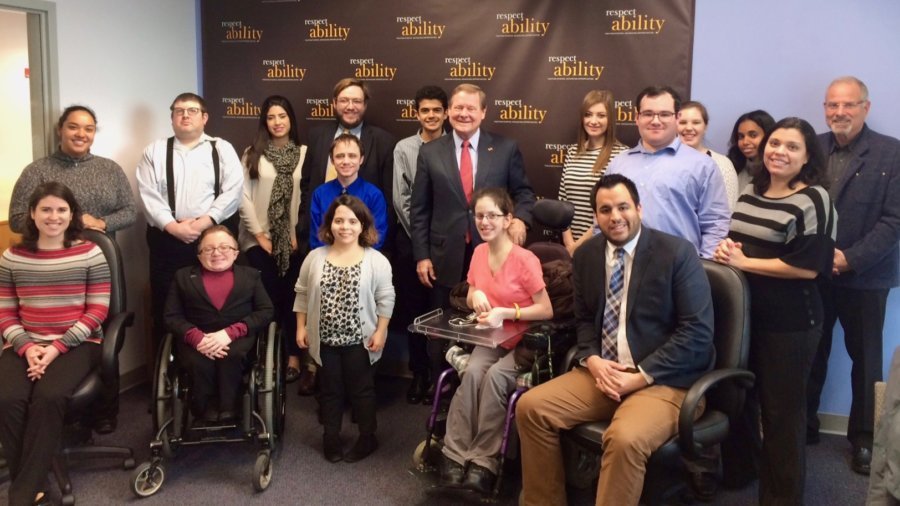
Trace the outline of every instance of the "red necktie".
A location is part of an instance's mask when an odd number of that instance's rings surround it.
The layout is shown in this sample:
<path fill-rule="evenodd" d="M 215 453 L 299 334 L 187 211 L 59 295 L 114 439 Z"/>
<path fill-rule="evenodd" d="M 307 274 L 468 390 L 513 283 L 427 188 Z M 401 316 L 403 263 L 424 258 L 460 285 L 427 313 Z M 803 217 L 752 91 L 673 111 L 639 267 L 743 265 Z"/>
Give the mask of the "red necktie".
<path fill-rule="evenodd" d="M 462 149 L 460 157 L 460 175 L 463 189 L 467 204 L 471 204 L 471 198 L 473 190 L 473 170 L 471 156 L 469 150 L 470 144 L 468 140 L 464 140 L 462 143 Z M 471 238 L 468 225 L 467 223 L 466 238 L 466 243 L 471 243 Z"/>

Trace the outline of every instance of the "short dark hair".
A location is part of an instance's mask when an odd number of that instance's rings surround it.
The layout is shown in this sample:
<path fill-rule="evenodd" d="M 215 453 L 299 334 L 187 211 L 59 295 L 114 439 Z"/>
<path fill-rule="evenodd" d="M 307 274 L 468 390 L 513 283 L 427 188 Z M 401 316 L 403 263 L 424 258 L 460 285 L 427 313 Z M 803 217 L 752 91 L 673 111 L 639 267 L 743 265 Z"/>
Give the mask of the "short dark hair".
<path fill-rule="evenodd" d="M 591 209 L 595 214 L 597 210 L 596 197 L 600 189 L 610 189 L 620 184 L 624 185 L 629 193 L 633 201 L 635 206 L 640 205 L 640 199 L 636 185 L 632 180 L 620 174 L 605 174 L 595 184 L 591 192 Z"/>
<path fill-rule="evenodd" d="M 329 151 L 329 156 L 333 155 L 333 151 L 336 146 L 341 143 L 351 143 L 357 145 L 359 149 L 361 158 L 364 156 L 364 150 L 362 144 L 359 139 L 351 133 L 342 133 L 332 141 Z"/>
<path fill-rule="evenodd" d="M 358 241 L 360 246 L 365 247 L 370 247 L 376 244 L 379 238 L 378 233 L 375 227 L 373 216 L 367 206 L 357 197 L 348 194 L 344 194 L 339 196 L 332 202 L 327 211 L 318 232 L 319 239 L 329 245 L 334 244 L 334 236 L 331 230 L 331 227 L 337 207 L 342 206 L 348 207 L 354 214 L 361 224 L 362 229 Z"/>
<path fill-rule="evenodd" d="M 198 254 L 200 252 L 201 244 L 204 238 L 209 235 L 213 233 L 219 232 L 223 232 L 227 234 L 234 241 L 235 247 L 239 248 L 239 244 L 236 238 L 231 230 L 225 225 L 217 224 L 203 230 L 200 235 L 196 242 Z"/>
<path fill-rule="evenodd" d="M 177 102 L 190 101 L 195 101 L 199 103 L 201 111 L 204 114 L 208 113 L 206 101 L 199 95 L 195 93 L 189 92 L 184 92 L 175 97 L 175 98 L 170 106 L 170 111 L 174 114 L 174 107 Z"/>
<path fill-rule="evenodd" d="M 491 199 L 494 203 L 504 215 L 509 215 L 514 213 L 514 203 L 508 192 L 504 188 L 498 187 L 490 187 L 488 188 L 482 188 L 475 191 L 471 199 L 471 208 L 473 212 L 476 204 L 479 200 L 486 197 Z"/>
<path fill-rule="evenodd" d="M 432 85 L 426 85 L 417 90 L 415 97 L 415 104 L 417 111 L 422 100 L 430 99 L 440 101 L 444 109 L 448 110 L 448 97 L 445 91 L 440 87 Z"/>
<path fill-rule="evenodd" d="M 40 234 L 31 214 L 36 209 L 39 202 L 44 198 L 50 196 L 59 198 L 66 201 L 70 209 L 71 220 L 64 234 L 64 247 L 68 248 L 74 242 L 80 238 L 84 229 L 82 221 L 82 210 L 73 193 L 66 185 L 55 181 L 48 181 L 37 186 L 31 194 L 28 201 L 28 210 L 22 235 L 21 246 L 31 251 L 36 251 Z"/>
<path fill-rule="evenodd" d="M 58 120 L 57 125 L 58 130 L 62 128 L 69 116 L 71 114 L 78 111 L 82 111 L 85 112 L 91 116 L 95 124 L 97 123 L 97 117 L 95 113 L 92 109 L 88 107 L 83 105 L 76 104 L 67 107 L 63 111 Z"/>
<path fill-rule="evenodd" d="M 805 120 L 795 117 L 787 117 L 777 122 L 771 130 L 765 136 L 761 145 L 763 151 L 772 134 L 779 129 L 793 129 L 799 131 L 804 140 L 808 160 L 801 168 L 798 174 L 787 183 L 792 190 L 798 181 L 808 185 L 822 185 L 825 180 L 826 159 L 818 141 L 814 128 Z M 771 184 L 771 177 L 767 169 L 757 171 L 752 180 L 756 194 L 763 195 L 769 188 Z"/>
<path fill-rule="evenodd" d="M 640 113 L 640 106 L 642 99 L 646 97 L 653 98 L 666 94 L 668 94 L 673 98 L 674 106 L 674 113 L 678 113 L 680 110 L 682 100 L 679 94 L 671 87 L 667 85 L 653 85 L 645 88 L 638 94 L 635 105 Z"/>

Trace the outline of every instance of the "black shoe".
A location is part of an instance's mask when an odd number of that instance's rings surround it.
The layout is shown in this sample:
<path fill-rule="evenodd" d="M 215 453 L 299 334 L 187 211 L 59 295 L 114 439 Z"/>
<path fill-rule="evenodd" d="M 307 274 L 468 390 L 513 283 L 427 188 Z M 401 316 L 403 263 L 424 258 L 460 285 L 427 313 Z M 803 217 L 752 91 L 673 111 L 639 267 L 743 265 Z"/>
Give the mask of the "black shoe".
<path fill-rule="evenodd" d="M 428 405 L 432 405 L 435 393 L 435 384 L 433 383 L 427 386 L 427 388 L 422 398 L 422 404 Z"/>
<path fill-rule="evenodd" d="M 819 431 L 815 430 L 816 431 L 807 428 L 806 435 L 806 445 L 814 445 L 820 443 L 820 435 Z"/>
<path fill-rule="evenodd" d="M 690 484 L 695 499 L 701 502 L 711 502 L 714 498 L 717 492 L 718 486 L 718 482 L 714 473 L 704 472 L 694 472 L 690 474 Z"/>
<path fill-rule="evenodd" d="M 311 396 L 315 391 L 317 375 L 316 370 L 312 370 L 306 366 L 300 374 L 298 384 L 298 395 L 303 396 Z"/>
<path fill-rule="evenodd" d="M 301 374 L 299 369 L 295 367 L 287 367 L 285 375 L 285 383 L 292 383 L 298 380 Z"/>
<path fill-rule="evenodd" d="M 360 435 L 355 444 L 344 458 L 344 461 L 350 463 L 356 462 L 365 458 L 374 452 L 378 447 L 377 439 L 373 433 L 368 435 Z"/>
<path fill-rule="evenodd" d="M 209 423 L 214 423 L 219 421 L 219 414 L 217 410 L 211 407 L 206 407 L 203 411 L 201 418 L 204 422 Z"/>
<path fill-rule="evenodd" d="M 860 446 L 854 446 L 852 453 L 852 462 L 851 466 L 853 471 L 859 474 L 868 476 L 870 474 L 872 454 L 871 449 Z"/>
<path fill-rule="evenodd" d="M 463 488 L 485 495 L 490 495 L 493 491 L 494 484 L 496 480 L 496 475 L 486 468 L 476 464 L 470 464 L 468 471 L 462 484 Z"/>
<path fill-rule="evenodd" d="M 325 435 L 323 438 L 323 450 L 326 460 L 333 463 L 343 460 L 343 452 L 342 443 L 340 437 L 336 435 L 334 436 Z"/>
<path fill-rule="evenodd" d="M 443 455 L 442 455 L 440 469 L 440 485 L 444 487 L 455 488 L 459 488 L 461 487 L 466 476 L 465 467 Z"/>
<path fill-rule="evenodd" d="M 117 418 L 113 417 L 105 417 L 94 421 L 94 425 L 93 430 L 98 434 L 104 435 L 114 432 L 117 426 Z"/>
<path fill-rule="evenodd" d="M 407 401 L 410 404 L 418 404 L 422 402 L 429 387 L 429 382 L 426 376 L 417 374 L 413 377 L 406 395 Z"/>

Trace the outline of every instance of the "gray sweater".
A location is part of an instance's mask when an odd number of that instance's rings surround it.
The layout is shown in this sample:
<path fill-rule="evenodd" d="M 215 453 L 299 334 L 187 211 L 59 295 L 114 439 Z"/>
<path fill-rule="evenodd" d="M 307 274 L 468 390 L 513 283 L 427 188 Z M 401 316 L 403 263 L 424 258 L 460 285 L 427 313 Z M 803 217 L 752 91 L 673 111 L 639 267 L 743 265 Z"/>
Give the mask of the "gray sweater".
<path fill-rule="evenodd" d="M 83 212 L 104 220 L 107 226 L 107 232 L 113 232 L 133 224 L 136 218 L 136 210 L 131 186 L 121 167 L 113 160 L 89 154 L 77 160 L 58 150 L 50 156 L 34 161 L 25 168 L 16 183 L 10 200 L 9 220 L 12 230 L 19 233 L 23 231 L 28 213 L 28 200 L 35 188 L 44 182 L 55 181 L 62 183 L 71 189 Z"/>

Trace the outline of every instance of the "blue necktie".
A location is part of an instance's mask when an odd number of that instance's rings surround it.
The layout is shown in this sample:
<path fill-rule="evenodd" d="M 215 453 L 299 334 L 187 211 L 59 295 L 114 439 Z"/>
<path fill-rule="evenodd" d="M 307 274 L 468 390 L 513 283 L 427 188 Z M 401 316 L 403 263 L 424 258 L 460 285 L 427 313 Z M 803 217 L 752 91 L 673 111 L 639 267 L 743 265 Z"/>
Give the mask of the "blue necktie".
<path fill-rule="evenodd" d="M 618 362 L 617 336 L 618 332 L 620 311 L 623 294 L 624 280 L 624 251 L 621 247 L 614 251 L 615 261 L 606 294 L 606 303 L 603 318 L 603 322 L 601 346 L 601 358 Z"/>

